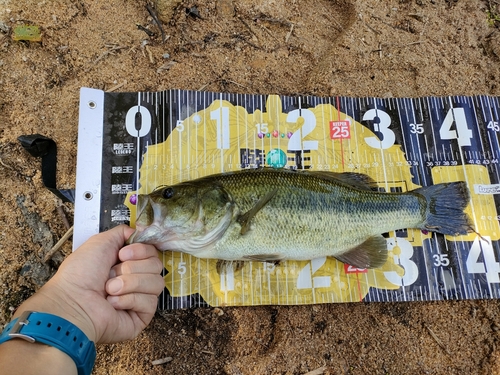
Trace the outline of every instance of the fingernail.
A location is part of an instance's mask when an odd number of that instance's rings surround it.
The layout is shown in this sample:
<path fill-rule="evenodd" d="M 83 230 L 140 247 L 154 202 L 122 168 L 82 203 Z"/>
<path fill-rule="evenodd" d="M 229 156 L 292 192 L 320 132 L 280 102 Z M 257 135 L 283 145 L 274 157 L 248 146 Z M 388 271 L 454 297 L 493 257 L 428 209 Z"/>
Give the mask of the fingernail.
<path fill-rule="evenodd" d="M 108 294 L 115 294 L 117 293 L 122 289 L 123 285 L 123 284 L 122 280 L 118 278 L 113 278 L 115 279 L 112 279 L 108 282 L 107 289 Z"/>
<path fill-rule="evenodd" d="M 119 297 L 117 296 L 108 296 L 107 299 L 108 302 L 113 305 L 117 304 L 119 301 Z"/>
<path fill-rule="evenodd" d="M 120 252 L 120 258 L 123 262 L 124 261 L 131 259 L 133 256 L 133 250 L 127 247 L 123 248 L 122 248 Z"/>

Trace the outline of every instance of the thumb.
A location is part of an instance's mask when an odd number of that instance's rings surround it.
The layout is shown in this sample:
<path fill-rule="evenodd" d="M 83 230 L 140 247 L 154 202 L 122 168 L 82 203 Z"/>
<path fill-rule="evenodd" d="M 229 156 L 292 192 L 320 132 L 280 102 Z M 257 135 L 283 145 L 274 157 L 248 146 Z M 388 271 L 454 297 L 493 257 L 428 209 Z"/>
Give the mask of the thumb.
<path fill-rule="evenodd" d="M 124 245 L 126 241 L 135 230 L 126 225 L 121 225 L 107 231 L 92 236 L 81 246 L 75 250 L 75 251 L 71 256 L 84 263 L 90 262 L 100 268 L 109 269 L 115 265 L 119 261 L 118 256 L 118 252 Z"/>

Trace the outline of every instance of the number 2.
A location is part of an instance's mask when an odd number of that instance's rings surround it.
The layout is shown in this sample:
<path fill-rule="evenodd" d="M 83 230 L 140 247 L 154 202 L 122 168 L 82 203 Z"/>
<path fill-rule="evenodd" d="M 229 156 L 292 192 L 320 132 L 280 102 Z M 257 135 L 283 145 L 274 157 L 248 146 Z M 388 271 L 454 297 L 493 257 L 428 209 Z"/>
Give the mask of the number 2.
<path fill-rule="evenodd" d="M 308 150 L 318 150 L 318 141 L 301 141 L 315 129 L 316 125 L 316 117 L 312 111 L 307 109 L 295 109 L 288 113 L 286 121 L 289 122 L 297 122 L 299 117 L 304 117 L 304 123 L 302 127 L 294 132 L 289 141 L 288 146 L 288 150 L 293 151 L 299 151 L 303 149 Z"/>

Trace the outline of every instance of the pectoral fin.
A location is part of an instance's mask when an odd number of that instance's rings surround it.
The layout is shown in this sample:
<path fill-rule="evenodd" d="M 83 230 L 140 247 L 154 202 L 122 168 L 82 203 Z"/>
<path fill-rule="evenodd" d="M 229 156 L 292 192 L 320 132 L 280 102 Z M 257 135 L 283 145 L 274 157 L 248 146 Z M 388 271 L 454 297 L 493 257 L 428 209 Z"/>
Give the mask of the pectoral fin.
<path fill-rule="evenodd" d="M 382 235 L 368 238 L 366 241 L 354 248 L 343 254 L 333 256 L 337 259 L 342 262 L 350 265 L 356 268 L 377 268 L 382 266 L 386 262 L 388 253 L 386 240 Z"/>
<path fill-rule="evenodd" d="M 250 224 L 253 217 L 273 198 L 277 191 L 277 189 L 274 189 L 261 198 L 259 200 L 250 210 L 238 217 L 237 222 L 241 225 L 241 229 L 240 233 L 243 235 L 248 232 L 250 228 Z"/>

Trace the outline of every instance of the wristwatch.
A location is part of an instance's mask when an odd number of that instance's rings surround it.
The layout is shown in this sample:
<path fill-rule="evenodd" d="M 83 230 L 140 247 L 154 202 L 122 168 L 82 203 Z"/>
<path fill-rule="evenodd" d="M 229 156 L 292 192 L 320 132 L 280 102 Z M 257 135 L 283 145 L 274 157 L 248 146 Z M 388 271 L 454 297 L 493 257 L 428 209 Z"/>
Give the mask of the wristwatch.
<path fill-rule="evenodd" d="M 84 333 L 74 324 L 58 316 L 46 313 L 29 311 L 25 311 L 20 316 L 9 323 L 5 328 L 0 336 L 0 344 L 9 340 L 16 338 L 20 338 L 32 343 L 38 342 L 55 347 L 67 354 L 74 360 L 78 371 L 78 375 L 90 375 L 96 358 L 96 351 L 94 342 L 90 341 Z"/>

